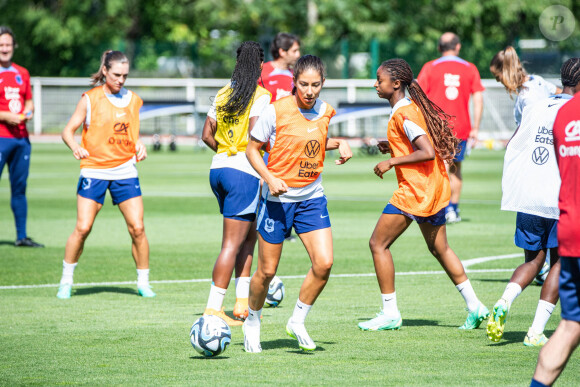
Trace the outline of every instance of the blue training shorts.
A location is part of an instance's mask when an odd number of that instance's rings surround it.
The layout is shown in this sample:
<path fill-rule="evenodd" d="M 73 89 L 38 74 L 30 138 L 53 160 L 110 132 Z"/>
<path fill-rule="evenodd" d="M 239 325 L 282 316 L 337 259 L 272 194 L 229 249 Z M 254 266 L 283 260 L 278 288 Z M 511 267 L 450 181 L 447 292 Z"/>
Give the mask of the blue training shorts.
<path fill-rule="evenodd" d="M 107 189 L 109 190 L 112 198 L 113 205 L 117 205 L 122 202 L 132 198 L 142 196 L 139 180 L 138 178 L 134 178 L 115 180 L 105 180 L 90 178 L 80 177 L 77 188 L 77 194 L 85 198 L 91 199 L 98 203 L 103 204 Z"/>
<path fill-rule="evenodd" d="M 458 147 L 459 151 L 454 157 L 453 161 L 456 162 L 462 162 L 465 158 L 467 155 L 467 140 L 463 140 L 459 143 Z"/>
<path fill-rule="evenodd" d="M 293 226 L 297 234 L 299 234 L 331 227 L 327 205 L 327 198 L 324 196 L 299 202 L 276 202 L 263 200 L 260 206 L 257 229 L 260 234 L 265 241 L 272 244 L 278 244 L 283 242 L 290 235 Z"/>
<path fill-rule="evenodd" d="M 516 229 L 514 239 L 515 245 L 526 250 L 537 251 L 547 248 L 555 248 L 558 246 L 557 235 L 557 220 L 519 212 L 518 211 L 516 219 Z"/>
<path fill-rule="evenodd" d="M 426 217 L 416 216 L 409 213 L 403 211 L 398 208 L 390 203 L 383 209 L 383 214 L 400 214 L 405 216 L 415 221 L 419 224 L 425 223 L 425 222 L 429 223 L 434 226 L 438 226 L 442 225 L 446 223 L 445 212 L 445 208 L 441 209 L 440 211 L 433 215 Z"/>
<path fill-rule="evenodd" d="M 218 168 L 210 170 L 210 183 L 212 190 L 218 201 L 220 212 L 224 217 L 239 220 L 251 222 L 255 220 L 257 207 L 259 199 L 260 183 L 259 179 L 245 172 L 232 168 Z"/>
<path fill-rule="evenodd" d="M 561 316 L 563 319 L 580 322 L 580 257 L 560 257 L 561 269 L 559 279 L 559 292 L 561 307 Z"/>

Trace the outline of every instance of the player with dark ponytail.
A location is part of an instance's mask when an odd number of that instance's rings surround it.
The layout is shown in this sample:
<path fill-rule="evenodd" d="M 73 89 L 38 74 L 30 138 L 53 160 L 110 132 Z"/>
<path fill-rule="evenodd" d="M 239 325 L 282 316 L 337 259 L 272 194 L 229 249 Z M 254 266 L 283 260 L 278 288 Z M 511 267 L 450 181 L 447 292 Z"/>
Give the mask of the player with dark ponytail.
<path fill-rule="evenodd" d="M 230 82 L 218 92 L 206 120 L 203 130 L 202 139 L 215 152 L 210 169 L 210 184 L 218 202 L 223 219 L 223 238 L 220 252 L 213 269 L 210 293 L 204 315 L 217 315 L 222 318 L 230 325 L 241 325 L 243 322 L 232 319 L 223 312 L 222 305 L 232 274 L 235 268 L 236 302 L 233 313 L 237 319 L 246 319 L 248 312 L 248 299 L 251 268 L 254 248 L 256 241 L 255 218 L 260 186 L 259 176 L 249 164 L 245 153 L 249 138 L 248 132 L 254 125 L 265 106 L 270 102 L 271 94 L 257 84 L 264 58 L 264 53 L 259 43 L 248 41 L 242 43 L 237 50 L 237 61 Z"/>
<path fill-rule="evenodd" d="M 361 330 L 382 330 L 399 329 L 402 325 L 402 319 L 397 306 L 394 279 L 395 272 L 390 247 L 415 219 L 418 223 L 430 252 L 436 257 L 465 300 L 469 314 L 461 329 L 476 329 L 490 312 L 478 299 L 466 275 L 461 261 L 449 246 L 446 235 L 445 210 L 450 198 L 450 183 L 443 160 L 453 160 L 459 140 L 453 136 L 449 124 L 449 116 L 427 98 L 420 86 L 414 79 L 410 66 L 403 59 L 392 59 L 382 63 L 377 72 L 375 87 L 380 98 L 388 99 L 392 107 L 392 112 L 388 123 L 387 142 L 379 142 L 379 148 L 382 153 L 390 152 L 391 158 L 376 165 L 373 172 L 380 178 L 394 166 L 399 185 L 383 212 L 371 236 L 370 245 L 382 298 L 383 308 L 374 319 L 357 324 Z M 405 97 L 405 89 L 409 92 L 411 99 Z"/>

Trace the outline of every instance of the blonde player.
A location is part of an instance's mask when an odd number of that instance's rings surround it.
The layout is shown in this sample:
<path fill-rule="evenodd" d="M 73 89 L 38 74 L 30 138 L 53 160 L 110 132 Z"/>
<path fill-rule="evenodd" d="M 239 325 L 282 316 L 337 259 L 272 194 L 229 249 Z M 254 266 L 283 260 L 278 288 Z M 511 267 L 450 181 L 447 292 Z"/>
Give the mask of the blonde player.
<path fill-rule="evenodd" d="M 568 102 L 577 91 L 577 84 L 580 77 L 580 58 L 572 58 L 564 63 L 561 69 L 561 79 L 564 86 L 563 93 L 543 99 L 524 108 L 521 124 L 507 146 L 502 181 L 502 210 L 517 211 L 515 241 L 516 246 L 524 249 L 526 262 L 516 268 L 503 294 L 494 307 L 487 326 L 488 339 L 497 342 L 503 335 L 508 314 L 515 299 L 532 281 L 543 267 L 548 251 L 551 255 L 551 268 L 543 285 L 534 320 L 523 341 L 525 346 L 543 346 L 548 340 L 543 331 L 558 301 L 558 281 L 560 270 L 560 262 L 558 251 L 557 229 L 560 212 L 558 206 L 558 196 L 561 184 L 553 141 L 552 127 L 559 109 Z"/>
<path fill-rule="evenodd" d="M 122 52 L 109 50 L 103 53 L 99 71 L 92 76 L 92 84 L 97 86 L 83 94 L 71 118 L 62 132 L 63 140 L 80 162 L 81 171 L 77 189 L 77 220 L 76 225 L 66 244 L 63 266 L 63 272 L 57 297 L 63 299 L 70 298 L 74 271 L 84 247 L 85 240 L 89 235 L 96 217 L 103 205 L 106 191 L 109 190 L 114 205 L 118 205 L 125 219 L 132 241 L 132 254 L 135 261 L 138 275 L 137 283 L 138 293 L 144 297 L 155 297 L 149 283 L 149 246 L 144 227 L 143 216 L 143 204 L 136 166 L 136 162 L 144 160 L 147 156 L 146 148 L 139 138 L 139 110 L 143 103 L 140 97 L 123 87 L 129 72 L 129 61 Z M 83 128 L 81 145 L 74 138 L 74 134 L 81 125 Z"/>

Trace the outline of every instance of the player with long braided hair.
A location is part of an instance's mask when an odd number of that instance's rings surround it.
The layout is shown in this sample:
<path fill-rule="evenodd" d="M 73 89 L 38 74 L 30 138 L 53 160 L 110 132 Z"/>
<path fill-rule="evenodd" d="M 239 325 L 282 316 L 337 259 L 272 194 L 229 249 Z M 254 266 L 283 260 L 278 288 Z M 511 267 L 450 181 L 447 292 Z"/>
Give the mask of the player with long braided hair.
<path fill-rule="evenodd" d="M 247 160 L 245 153 L 249 138 L 248 134 L 264 108 L 270 102 L 271 94 L 257 84 L 264 58 L 264 51 L 257 42 L 248 41 L 241 44 L 237 51 L 237 61 L 230 82 L 218 92 L 206 119 L 202 136 L 203 141 L 215 152 L 210 169 L 210 184 L 218 202 L 223 219 L 223 236 L 220 253 L 213 269 L 210 293 L 204 315 L 218 315 L 230 325 L 242 325 L 241 321 L 234 320 L 225 314 L 222 307 L 227 288 L 235 268 L 236 302 L 233 313 L 236 318 L 244 320 L 248 313 L 248 299 L 251 267 L 256 238 L 255 215 L 259 197 L 260 182 L 259 177 Z"/>
<path fill-rule="evenodd" d="M 382 63 L 377 72 L 377 81 L 374 85 L 380 98 L 389 100 L 392 110 L 387 132 L 388 142 L 380 142 L 379 147 L 382 153 L 390 152 L 391 158 L 376 165 L 373 172 L 381 178 L 388 171 L 395 167 L 399 188 L 393 195 L 378 221 L 369 242 L 384 306 L 374 319 L 357 324 L 361 330 L 380 330 L 399 329 L 402 325 L 402 319 L 397 306 L 394 282 L 395 271 L 390 247 L 415 219 L 418 223 L 429 250 L 437 259 L 464 298 L 469 313 L 465 322 L 459 329 L 476 329 L 490 312 L 478 299 L 458 257 L 448 245 L 445 222 L 445 209 L 450 199 L 450 185 L 444 162 L 454 158 L 459 140 L 453 136 L 447 115 L 425 95 L 419 84 L 414 80 L 412 71 L 407 62 L 401 59 L 392 59 Z M 412 98 L 405 97 L 405 89 Z"/>

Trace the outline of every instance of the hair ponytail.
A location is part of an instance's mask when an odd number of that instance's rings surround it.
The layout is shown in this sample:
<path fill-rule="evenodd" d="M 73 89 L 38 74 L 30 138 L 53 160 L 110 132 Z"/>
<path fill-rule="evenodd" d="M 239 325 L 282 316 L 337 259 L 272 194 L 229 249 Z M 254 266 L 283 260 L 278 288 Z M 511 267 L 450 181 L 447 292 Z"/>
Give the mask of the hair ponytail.
<path fill-rule="evenodd" d="M 514 93 L 519 93 L 528 75 L 523 66 L 518 56 L 516 51 L 512 46 L 508 46 L 503 50 L 499 51 L 492 59 L 490 63 L 490 70 L 495 77 L 504 85 L 510 96 Z"/>
<path fill-rule="evenodd" d="M 413 73 L 408 63 L 402 59 L 392 59 L 382 62 L 381 67 L 390 74 L 392 80 L 399 80 L 403 86 L 408 90 L 410 96 L 420 109 L 427 125 L 427 130 L 432 141 L 434 149 L 440 158 L 445 161 L 452 161 L 457 151 L 460 140 L 453 134 L 450 122 L 453 117 L 445 112 L 428 98 L 418 83 L 413 77 Z"/>
<path fill-rule="evenodd" d="M 125 54 L 119 51 L 107 50 L 102 54 L 99 70 L 95 73 L 91 75 L 91 85 L 96 86 L 105 83 L 105 77 L 103 72 L 103 68 L 106 68 L 108 70 L 111 68 L 112 62 L 127 63 L 129 62 Z"/>

